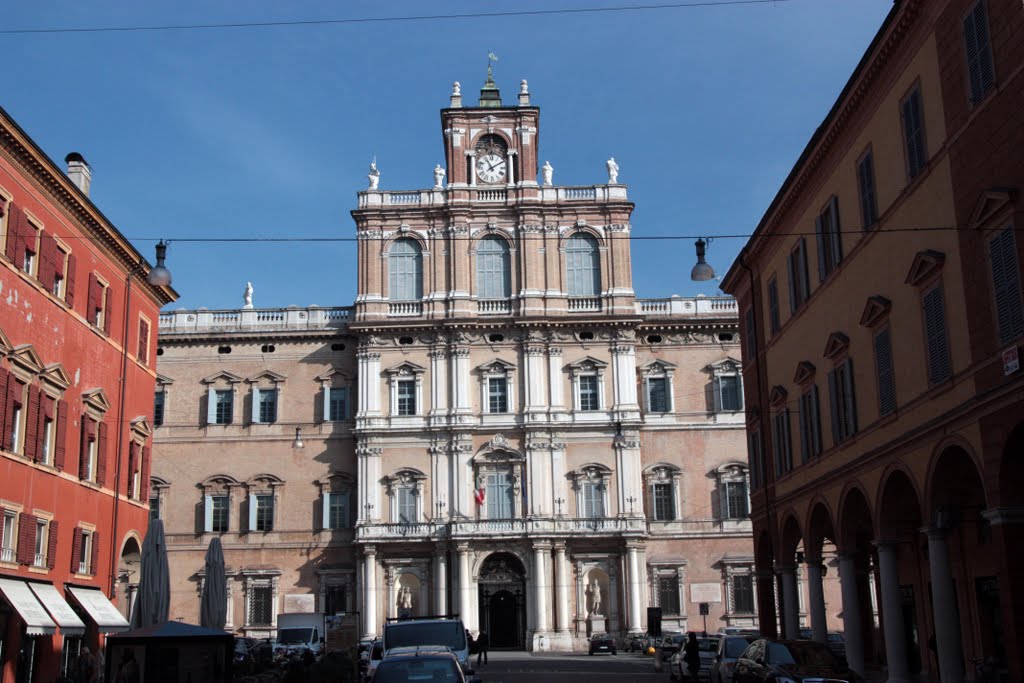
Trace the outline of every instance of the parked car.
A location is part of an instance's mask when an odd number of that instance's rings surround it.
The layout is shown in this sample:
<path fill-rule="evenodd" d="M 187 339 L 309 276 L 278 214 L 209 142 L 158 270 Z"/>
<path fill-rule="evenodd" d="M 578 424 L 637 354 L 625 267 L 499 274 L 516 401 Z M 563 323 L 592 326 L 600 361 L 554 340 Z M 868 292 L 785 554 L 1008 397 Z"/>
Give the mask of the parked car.
<path fill-rule="evenodd" d="M 739 634 L 722 635 L 719 640 L 717 649 L 712 661 L 710 672 L 710 683 L 732 683 L 735 664 L 738 658 L 756 638 L 755 636 Z"/>
<path fill-rule="evenodd" d="M 234 639 L 233 666 L 233 670 L 244 674 L 253 673 L 255 669 L 255 663 L 253 659 L 251 651 L 257 642 L 254 638 L 236 637 Z"/>
<path fill-rule="evenodd" d="M 700 665 L 697 675 L 699 679 L 709 679 L 712 664 L 718 645 L 719 636 L 715 635 L 697 637 L 700 657 Z M 678 644 L 678 648 L 669 661 L 669 671 L 671 680 L 684 680 L 689 676 L 684 659 L 684 653 L 683 649 L 688 635 L 684 635 Z"/>
<path fill-rule="evenodd" d="M 624 645 L 624 649 L 629 652 L 646 652 L 648 644 L 651 638 L 648 634 L 628 634 L 625 638 Z"/>
<path fill-rule="evenodd" d="M 606 633 L 596 633 L 591 636 L 589 643 L 589 656 L 599 652 L 609 653 L 616 656 L 617 652 L 615 641 L 613 637 Z"/>
<path fill-rule="evenodd" d="M 254 668 L 254 672 L 261 672 L 275 665 L 274 639 L 266 638 L 268 639 L 255 640 L 254 644 L 250 647 L 249 652 Z"/>
<path fill-rule="evenodd" d="M 836 656 L 842 663 L 846 664 L 846 656 L 845 639 L 842 632 L 832 631 L 827 633 L 827 646 Z M 800 628 L 800 639 L 812 640 L 812 631 L 808 628 Z"/>
<path fill-rule="evenodd" d="M 367 661 L 367 666 L 364 675 L 365 681 L 369 681 L 373 680 L 377 668 L 384 657 L 384 652 L 383 641 L 379 639 L 374 640 L 369 649 L 369 653 Z"/>
<path fill-rule="evenodd" d="M 663 657 L 670 657 L 678 651 L 686 637 L 686 634 L 675 632 L 671 633 L 666 633 L 655 647 L 661 652 Z"/>
<path fill-rule="evenodd" d="M 447 683 L 480 683 L 480 679 L 473 676 L 471 668 L 464 673 L 456 656 L 448 649 L 441 647 L 402 647 L 397 649 L 392 648 L 376 668 L 374 683 L 404 683 L 408 681 L 443 681 Z"/>
<path fill-rule="evenodd" d="M 779 640 L 759 639 L 750 644 L 737 660 L 733 675 L 733 683 L 757 683 L 788 680 L 797 683 L 825 679 L 835 682 L 859 683 L 862 679 L 857 673 L 850 670 L 838 659 L 826 645 L 814 641 L 802 640 Z"/>

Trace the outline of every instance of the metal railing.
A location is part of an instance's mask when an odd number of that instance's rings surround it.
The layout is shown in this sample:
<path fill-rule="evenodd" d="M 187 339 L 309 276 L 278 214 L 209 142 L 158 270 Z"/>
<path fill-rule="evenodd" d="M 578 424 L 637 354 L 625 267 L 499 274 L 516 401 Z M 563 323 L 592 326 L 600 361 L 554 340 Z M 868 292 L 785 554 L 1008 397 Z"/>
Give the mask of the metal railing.
<path fill-rule="evenodd" d="M 34 567 L 44 567 L 46 563 L 46 558 L 44 554 L 38 554 L 38 553 L 34 555 L 33 564 Z"/>
<path fill-rule="evenodd" d="M 88 574 L 88 563 L 84 562 L 79 562 L 78 567 L 78 574 Z"/>

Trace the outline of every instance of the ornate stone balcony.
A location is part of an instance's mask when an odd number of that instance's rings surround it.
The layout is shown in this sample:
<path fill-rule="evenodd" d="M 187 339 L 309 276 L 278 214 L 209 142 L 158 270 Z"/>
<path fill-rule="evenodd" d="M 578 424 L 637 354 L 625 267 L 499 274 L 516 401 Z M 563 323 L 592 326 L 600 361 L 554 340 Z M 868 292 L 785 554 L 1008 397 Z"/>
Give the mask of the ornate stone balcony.
<path fill-rule="evenodd" d="M 306 308 L 291 307 L 284 308 L 218 310 L 182 310 L 159 314 L 159 331 L 160 335 L 264 331 L 294 331 L 344 328 L 353 317 L 353 307 L 337 307 L 325 308 L 311 306 Z"/>
<path fill-rule="evenodd" d="M 428 540 L 446 538 L 477 538 L 481 537 L 520 538 L 539 535 L 574 536 L 632 536 L 648 534 L 648 520 L 642 517 L 590 518 L 550 517 L 544 518 L 533 517 L 529 518 L 482 520 L 458 520 L 392 524 L 375 523 L 358 525 L 356 529 L 356 539 L 365 542 L 374 541 Z"/>
<path fill-rule="evenodd" d="M 684 297 L 674 296 L 669 298 L 647 299 L 637 299 L 635 303 L 637 313 L 650 318 L 685 317 L 738 317 L 738 306 L 736 300 L 731 297 Z"/>
<path fill-rule="evenodd" d="M 524 184 L 498 187 L 455 185 L 442 189 L 408 190 L 387 191 L 383 190 L 366 190 L 358 193 L 358 208 L 416 207 L 421 208 L 443 206 L 458 203 L 496 203 L 512 205 L 522 203 L 558 204 L 580 202 L 594 202 L 598 203 L 628 201 L 627 185 L 561 186 L 539 186 L 535 184 Z"/>
<path fill-rule="evenodd" d="M 508 315 L 512 313 L 513 309 L 512 301 L 508 299 L 489 299 L 485 300 L 478 300 L 477 304 L 478 314 L 483 315 Z"/>

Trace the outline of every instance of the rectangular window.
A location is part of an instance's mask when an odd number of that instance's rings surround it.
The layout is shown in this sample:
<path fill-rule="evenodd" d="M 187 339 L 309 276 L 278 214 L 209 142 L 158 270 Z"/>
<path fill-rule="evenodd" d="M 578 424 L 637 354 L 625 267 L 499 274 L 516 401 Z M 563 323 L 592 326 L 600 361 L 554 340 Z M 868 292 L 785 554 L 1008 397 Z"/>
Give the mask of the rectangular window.
<path fill-rule="evenodd" d="M 748 518 L 749 514 L 748 496 L 747 487 L 745 482 L 740 481 L 738 482 L 725 482 L 725 490 L 727 501 L 727 518 L 735 520 Z"/>
<path fill-rule="evenodd" d="M 670 409 L 668 395 L 668 378 L 648 378 L 648 406 L 649 412 L 656 413 L 667 413 Z"/>
<path fill-rule="evenodd" d="M 249 585 L 248 590 L 250 595 L 249 614 L 249 627 L 270 627 L 272 623 L 274 609 L 273 608 L 273 587 L 268 585 Z"/>
<path fill-rule="evenodd" d="M 965 18 L 963 23 L 963 27 L 971 102 L 976 103 L 981 101 L 994 85 L 994 68 L 990 44 L 988 25 L 984 0 L 980 0 Z"/>
<path fill-rule="evenodd" d="M 100 280 L 93 272 L 89 274 L 89 286 L 87 294 L 87 306 L 86 310 L 89 321 L 98 328 L 103 329 L 105 333 L 110 334 L 111 319 L 110 302 L 110 288 Z"/>
<path fill-rule="evenodd" d="M 889 327 L 885 327 L 876 333 L 873 340 L 876 374 L 876 379 L 878 387 L 879 415 L 884 416 L 891 414 L 896 408 L 895 384 L 891 343 Z"/>
<path fill-rule="evenodd" d="M 78 574 L 86 574 L 90 573 L 90 569 L 89 565 L 91 556 L 91 550 L 92 534 L 88 531 L 83 531 L 79 555 L 77 559 L 78 565 Z"/>
<path fill-rule="evenodd" d="M 268 532 L 273 530 L 274 526 L 274 498 L 273 494 L 258 494 L 255 496 L 256 508 L 256 531 Z"/>
<path fill-rule="evenodd" d="M 819 273 L 819 281 L 824 281 L 839 266 L 843 257 L 841 231 L 837 197 L 832 196 L 827 207 L 816 219 L 816 237 Z"/>
<path fill-rule="evenodd" d="M 658 579 L 658 589 L 659 605 L 661 608 L 663 616 L 678 616 L 681 612 L 680 607 L 679 582 L 677 576 L 660 576 Z"/>
<path fill-rule="evenodd" d="M 226 390 L 217 390 L 214 392 L 215 408 L 215 424 L 222 425 L 231 424 L 233 420 L 233 399 L 234 393 L 231 388 Z"/>
<path fill-rule="evenodd" d="M 0 537 L 0 562 L 14 563 L 16 559 L 15 550 L 15 541 L 16 513 L 12 511 L 5 511 L 2 520 L 3 524 L 2 537 Z"/>
<path fill-rule="evenodd" d="M 775 473 L 777 477 L 792 471 L 792 460 L 789 410 L 785 409 L 773 415 L 773 442 L 775 453 Z"/>
<path fill-rule="evenodd" d="M 796 313 L 808 299 L 810 295 L 809 279 L 806 250 L 806 240 L 801 238 L 790 253 L 788 260 L 789 290 L 791 313 Z"/>
<path fill-rule="evenodd" d="M 503 377 L 499 378 L 488 378 L 488 413 L 508 413 L 508 392 L 507 379 Z"/>
<path fill-rule="evenodd" d="M 732 580 L 733 606 L 733 612 L 737 614 L 754 614 L 754 601 L 753 576 L 749 574 L 743 575 L 733 575 Z"/>
<path fill-rule="evenodd" d="M 943 290 L 940 284 L 925 292 L 922 298 L 929 384 L 934 385 L 944 382 L 951 377 L 951 368 L 945 320 Z"/>
<path fill-rule="evenodd" d="M 13 403 L 12 419 L 9 445 L 10 452 L 15 453 L 20 453 L 22 426 L 22 419 L 24 411 L 20 403 Z M 16 384 L 20 384 L 15 381 L 11 378 Z M 20 389 L 16 394 L 20 393 Z"/>
<path fill-rule="evenodd" d="M 270 424 L 276 422 L 277 416 L 277 389 L 261 389 L 259 392 L 259 423 L 264 424 Z"/>
<path fill-rule="evenodd" d="M 598 377 L 594 375 L 579 376 L 580 407 L 580 411 L 597 411 L 600 407 L 598 389 Z"/>
<path fill-rule="evenodd" d="M 328 529 L 339 529 L 348 527 L 348 512 L 349 496 L 345 493 L 326 493 L 328 508 Z"/>
<path fill-rule="evenodd" d="M 398 415 L 403 416 L 407 416 L 416 415 L 417 410 L 416 403 L 416 391 L 415 380 L 410 379 L 408 380 L 399 380 L 397 383 L 397 391 Z"/>
<path fill-rule="evenodd" d="M 670 521 L 675 519 L 674 493 L 672 484 L 668 483 L 659 483 L 652 486 L 654 519 L 658 521 Z"/>
<path fill-rule="evenodd" d="M 153 495 L 148 499 L 149 507 L 149 520 L 160 520 L 160 499 L 158 495 Z"/>
<path fill-rule="evenodd" d="M 755 429 L 750 431 L 748 438 L 748 460 L 751 485 L 754 490 L 760 489 L 764 483 L 763 462 L 763 456 L 760 430 Z"/>
<path fill-rule="evenodd" d="M 326 588 L 325 595 L 325 613 L 329 615 L 341 614 L 347 611 L 347 605 L 346 586 L 342 585 L 331 585 Z"/>
<path fill-rule="evenodd" d="M 777 334 L 781 327 L 780 315 L 778 297 L 777 278 L 773 276 L 768 283 L 769 318 L 770 328 L 770 333 L 773 335 Z"/>
<path fill-rule="evenodd" d="M 348 391 L 347 387 L 330 387 L 326 390 L 329 392 L 329 421 L 342 421 L 348 418 Z"/>
<path fill-rule="evenodd" d="M 43 423 L 40 446 L 40 461 L 44 464 L 51 464 L 52 460 L 54 432 L 54 421 L 50 418 L 43 418 Z"/>
<path fill-rule="evenodd" d="M 878 219 L 877 203 L 872 153 L 870 149 L 859 161 L 857 169 L 859 196 L 862 216 L 862 224 L 864 231 L 874 227 Z"/>
<path fill-rule="evenodd" d="M 229 495 L 216 495 L 211 497 L 211 526 L 210 531 L 214 533 L 224 533 L 228 532 L 229 526 Z"/>
<path fill-rule="evenodd" d="M 31 275 L 35 274 L 37 247 L 37 241 L 39 230 L 32 225 L 26 220 L 24 227 L 29 229 L 24 233 L 25 241 L 25 247 L 24 256 L 22 262 L 22 270 L 27 274 Z"/>
<path fill-rule="evenodd" d="M 98 448 L 96 439 L 90 438 L 87 443 L 87 456 L 86 461 L 83 465 L 83 474 L 82 478 L 87 481 L 94 481 L 96 473 L 96 467 Z"/>
<path fill-rule="evenodd" d="M 144 319 L 139 319 L 138 344 L 138 349 L 137 358 L 144 364 L 148 364 L 148 355 L 150 330 L 149 322 Z"/>
<path fill-rule="evenodd" d="M 812 386 L 799 397 L 799 415 L 802 462 L 806 462 L 822 453 L 822 445 L 820 423 L 820 408 L 817 384 Z"/>
<path fill-rule="evenodd" d="M 924 167 L 927 161 L 925 142 L 925 134 L 923 122 L 922 101 L 919 88 L 915 88 L 901 104 L 901 112 L 906 156 L 907 172 L 910 179 L 916 178 Z"/>
<path fill-rule="evenodd" d="M 49 265 L 52 269 L 53 278 L 50 290 L 53 295 L 59 299 L 65 299 L 65 281 L 67 276 L 68 264 L 68 253 L 58 246 L 55 239 L 51 237 L 47 240 L 49 247 L 43 246 L 41 248 L 45 261 L 48 252 L 53 262 Z"/>
<path fill-rule="evenodd" d="M 48 522 L 44 520 L 36 520 L 36 531 L 33 566 L 38 567 L 42 567 L 46 566 L 47 534 L 48 528 Z"/>
<path fill-rule="evenodd" d="M 154 418 L 153 422 L 155 427 L 160 427 L 164 422 L 165 394 L 162 390 L 155 393 L 154 400 Z"/>
<path fill-rule="evenodd" d="M 837 445 L 848 439 L 856 433 L 857 427 L 856 407 L 852 365 L 852 359 L 847 359 L 844 363 L 829 372 L 829 388 L 833 441 Z"/>
<path fill-rule="evenodd" d="M 604 497 L 605 487 L 602 482 L 584 482 L 582 486 L 583 500 L 583 516 L 589 518 L 603 518 L 606 516 L 605 511 L 605 504 Z"/>
<path fill-rule="evenodd" d="M 743 402 L 740 377 L 737 375 L 725 375 L 715 378 L 716 390 L 718 397 L 720 412 L 738 412 L 743 410 Z"/>
<path fill-rule="evenodd" d="M 397 490 L 398 496 L 398 515 L 400 523 L 413 523 L 418 521 L 417 513 L 416 490 L 412 487 L 402 487 Z"/>
<path fill-rule="evenodd" d="M 757 355 L 757 339 L 755 325 L 755 314 L 752 306 L 745 311 L 745 329 L 742 331 L 745 335 L 745 349 L 748 360 L 753 361 Z"/>
<path fill-rule="evenodd" d="M 988 246 L 993 282 L 993 290 L 1000 342 L 1005 345 L 1016 339 L 1024 334 L 1024 308 L 1022 304 L 1018 259 L 1013 226 L 1004 229 L 989 240 Z"/>
<path fill-rule="evenodd" d="M 486 502 L 488 519 L 511 519 L 513 515 L 513 497 L 512 472 L 507 471 L 491 472 L 486 475 L 485 498 Z"/>

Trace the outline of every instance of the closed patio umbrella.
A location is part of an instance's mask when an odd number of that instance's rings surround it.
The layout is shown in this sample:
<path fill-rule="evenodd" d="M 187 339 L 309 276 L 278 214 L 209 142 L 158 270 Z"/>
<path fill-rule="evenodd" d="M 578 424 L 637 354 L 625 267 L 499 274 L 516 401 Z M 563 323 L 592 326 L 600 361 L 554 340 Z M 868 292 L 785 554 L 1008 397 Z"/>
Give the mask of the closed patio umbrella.
<path fill-rule="evenodd" d="M 149 525 L 146 537 L 142 545 L 140 578 L 136 602 L 131 621 L 133 628 L 147 627 L 166 622 L 168 618 L 170 594 L 168 560 L 162 521 L 158 519 L 151 519 Z"/>
<path fill-rule="evenodd" d="M 219 537 L 213 537 L 210 542 L 205 558 L 205 576 L 201 598 L 200 613 L 200 624 L 204 627 L 212 629 L 224 629 L 226 621 L 226 579 L 224 555 Z"/>

